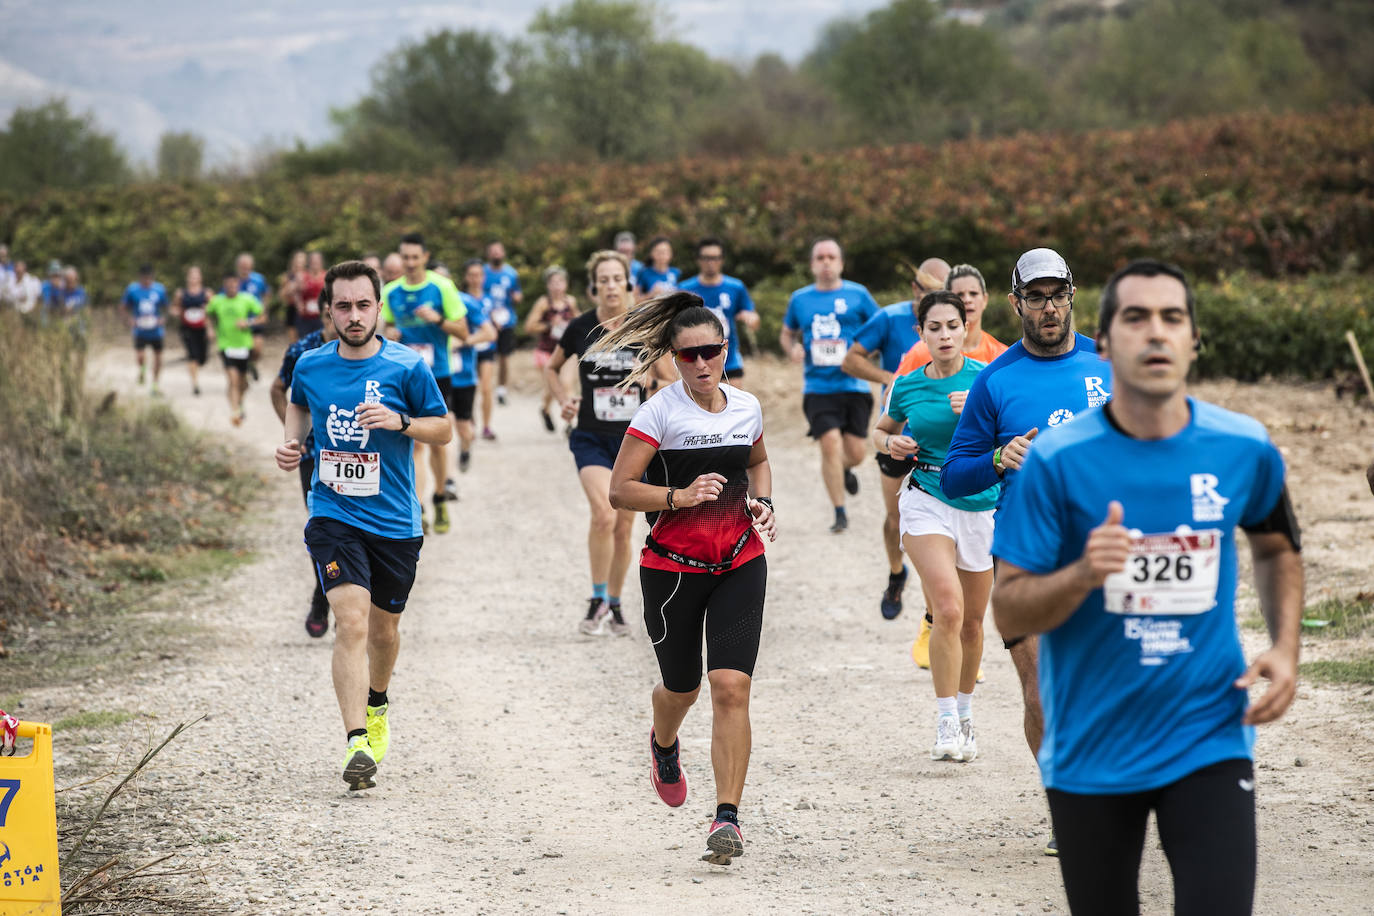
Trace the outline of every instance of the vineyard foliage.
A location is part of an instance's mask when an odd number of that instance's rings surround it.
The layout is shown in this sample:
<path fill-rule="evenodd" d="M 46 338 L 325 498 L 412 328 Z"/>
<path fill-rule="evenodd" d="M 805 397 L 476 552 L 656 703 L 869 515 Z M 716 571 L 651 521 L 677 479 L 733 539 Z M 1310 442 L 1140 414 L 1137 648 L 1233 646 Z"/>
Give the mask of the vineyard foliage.
<path fill-rule="evenodd" d="M 549 165 L 528 171 L 464 169 L 418 177 L 349 174 L 324 178 L 260 180 L 226 184 L 150 184 L 80 192 L 47 191 L 28 198 L 0 195 L 0 235 L 33 263 L 55 257 L 79 266 L 97 299 L 109 302 L 146 260 L 171 284 L 193 263 L 218 272 L 241 250 L 253 250 L 264 273 L 278 274 L 296 248 L 319 248 L 332 260 L 391 250 L 402 231 L 424 231 L 437 258 L 453 265 L 479 252 L 487 239 L 502 238 L 528 289 L 535 289 L 541 268 L 561 262 L 577 277 L 587 256 L 622 229 L 675 240 L 678 266 L 693 272 L 691 241 L 708 233 L 726 239 L 729 271 L 766 292 L 805 283 L 808 246 L 817 236 L 832 235 L 845 246 L 847 276 L 883 290 L 903 283 L 902 265 L 933 255 L 979 265 L 999 296 L 1016 255 L 1028 248 L 1047 244 L 1065 253 L 1083 287 L 1098 286 L 1113 269 L 1133 257 L 1148 255 L 1175 261 L 1201 280 L 1239 271 L 1272 278 L 1374 269 L 1374 107 L 1362 106 L 1309 115 L 1255 115 L 1208 118 L 1131 131 L 1020 135 L 1007 138 L 729 161 L 694 159 L 654 165 Z M 1298 306 L 1283 302 L 1262 321 Z"/>

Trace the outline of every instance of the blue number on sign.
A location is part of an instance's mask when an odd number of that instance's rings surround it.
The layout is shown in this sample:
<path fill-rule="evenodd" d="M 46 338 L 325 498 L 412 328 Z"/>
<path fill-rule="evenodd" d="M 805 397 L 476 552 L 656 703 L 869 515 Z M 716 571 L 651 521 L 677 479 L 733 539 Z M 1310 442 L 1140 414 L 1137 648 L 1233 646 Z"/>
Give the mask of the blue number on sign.
<path fill-rule="evenodd" d="M 10 780 L 0 779 L 0 828 L 5 826 L 7 811 L 20 786 L 20 780 Z"/>

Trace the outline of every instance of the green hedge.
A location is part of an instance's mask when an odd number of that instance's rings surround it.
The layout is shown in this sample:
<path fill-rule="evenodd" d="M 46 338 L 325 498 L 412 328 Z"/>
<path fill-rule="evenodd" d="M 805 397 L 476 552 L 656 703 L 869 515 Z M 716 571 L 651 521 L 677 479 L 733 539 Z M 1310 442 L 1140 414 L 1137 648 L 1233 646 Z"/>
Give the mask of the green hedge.
<path fill-rule="evenodd" d="M 421 177 L 366 175 L 194 185 L 152 184 L 85 192 L 44 191 L 30 197 L 0 196 L 0 237 L 32 265 L 55 257 L 81 267 L 97 300 L 111 301 L 144 260 L 155 263 L 166 281 L 176 281 L 190 262 L 215 273 L 243 248 L 255 251 L 264 274 L 280 274 L 294 249 L 317 246 L 331 259 L 390 249 L 404 230 L 423 230 L 439 258 L 456 265 L 493 237 L 503 237 L 527 287 L 535 286 L 540 269 L 557 261 L 573 270 L 575 283 L 587 255 L 627 227 L 644 239 L 662 233 L 678 241 L 678 266 L 693 268 L 689 242 L 708 232 L 726 239 L 731 271 L 756 287 L 769 279 L 784 284 L 805 264 L 809 244 L 818 235 L 834 235 L 845 245 L 848 276 L 879 289 L 901 284 L 900 263 L 933 254 L 981 265 L 999 289 L 1019 251 L 1046 244 L 1064 251 L 1083 283 L 1099 282 L 1126 259 L 1147 254 L 1173 260 L 1202 278 L 1244 269 L 1275 277 L 1374 265 L 1374 106 L 1302 115 L 1247 115 L 1194 120 L 1134 131 L 1020 135 L 1016 137 L 730 161 L 698 159 L 639 166 L 613 164 L 546 166 L 524 172 L 468 169 Z"/>

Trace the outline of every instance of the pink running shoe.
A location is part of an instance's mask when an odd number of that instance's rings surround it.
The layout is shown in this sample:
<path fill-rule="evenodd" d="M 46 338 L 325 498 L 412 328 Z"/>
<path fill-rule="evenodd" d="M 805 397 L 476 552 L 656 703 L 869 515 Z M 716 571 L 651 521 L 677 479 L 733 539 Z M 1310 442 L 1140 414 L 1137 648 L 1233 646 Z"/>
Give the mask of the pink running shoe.
<path fill-rule="evenodd" d="M 727 820 L 715 819 L 707 839 L 707 850 L 702 856 L 702 860 L 715 865 L 729 865 L 734 857 L 743 856 L 744 848 L 741 831 L 737 824 Z"/>
<path fill-rule="evenodd" d="M 687 779 L 679 761 L 680 741 L 675 742 L 669 755 L 661 755 L 657 748 L 654 731 L 651 727 L 651 782 L 656 792 L 663 802 L 671 807 L 679 807 L 685 802 L 687 791 Z"/>

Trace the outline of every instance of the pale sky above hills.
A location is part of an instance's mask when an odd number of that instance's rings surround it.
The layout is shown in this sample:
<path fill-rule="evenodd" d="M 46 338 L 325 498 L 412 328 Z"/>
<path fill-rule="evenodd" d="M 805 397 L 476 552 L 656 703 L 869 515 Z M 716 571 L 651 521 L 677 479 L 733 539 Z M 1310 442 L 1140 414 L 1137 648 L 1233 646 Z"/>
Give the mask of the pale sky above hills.
<path fill-rule="evenodd" d="M 366 90 L 371 65 L 397 42 L 443 28 L 475 28 L 516 36 L 547 0 L 469 0 L 450 4 L 427 0 L 330 0 L 222 0 L 0 0 L 0 123 L 16 108 L 63 94 L 77 111 L 92 110 L 103 128 L 113 131 L 135 160 L 149 162 L 163 130 L 192 130 L 204 136 L 212 163 L 247 162 L 266 145 L 286 146 L 297 137 L 314 143 L 329 134 L 328 107 L 348 105 Z M 664 34 L 699 45 L 716 58 L 743 62 L 770 50 L 794 61 L 810 48 L 821 26 L 835 17 L 859 15 L 885 4 L 885 0 L 665 0 L 659 4 L 672 19 Z"/>

